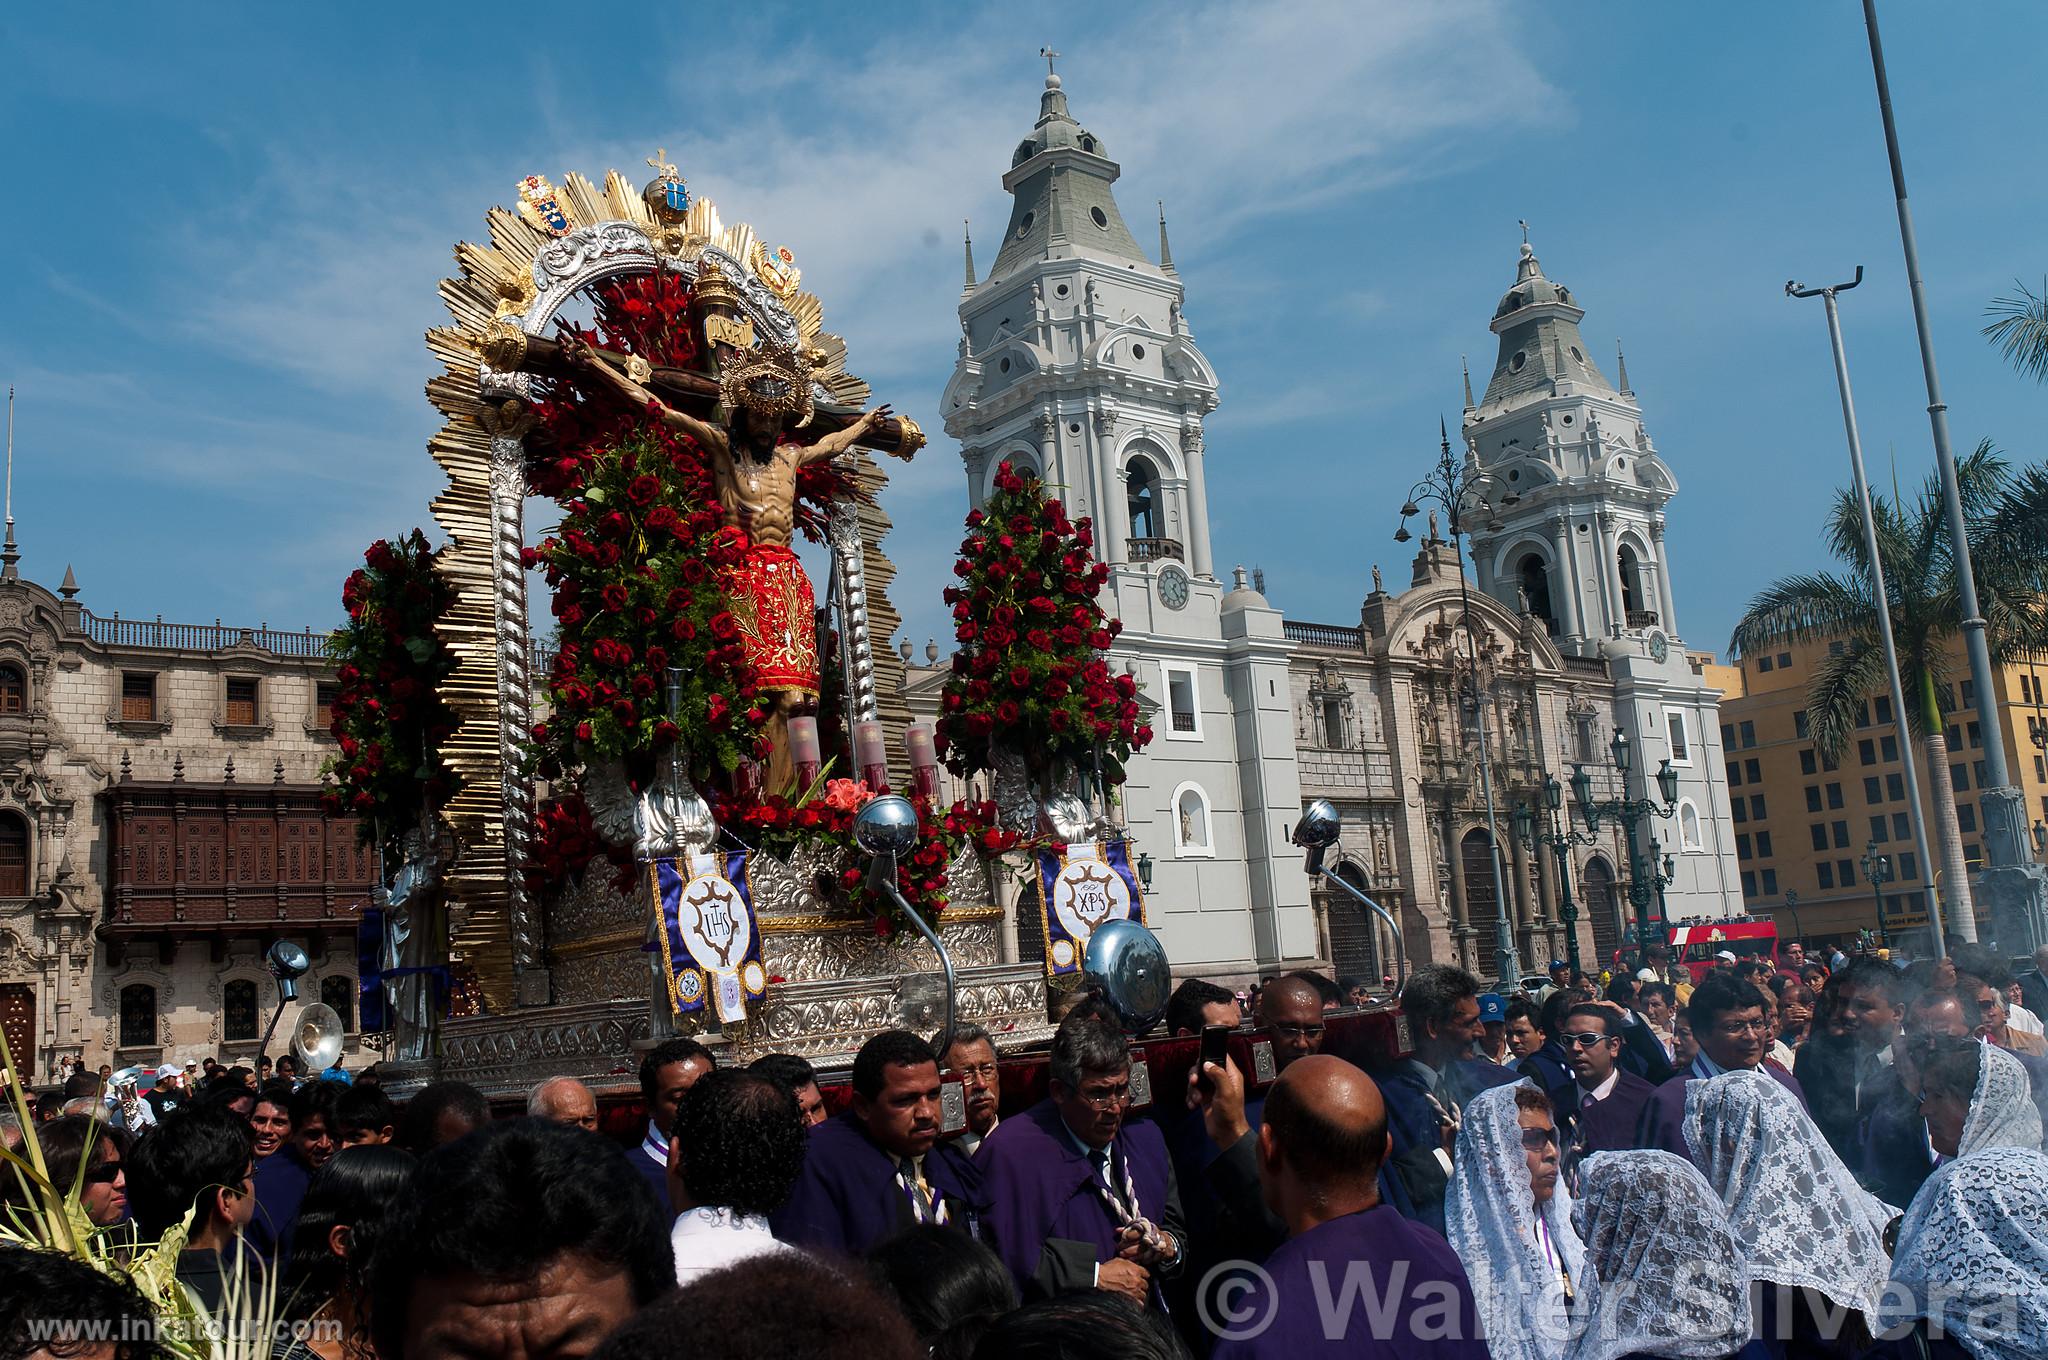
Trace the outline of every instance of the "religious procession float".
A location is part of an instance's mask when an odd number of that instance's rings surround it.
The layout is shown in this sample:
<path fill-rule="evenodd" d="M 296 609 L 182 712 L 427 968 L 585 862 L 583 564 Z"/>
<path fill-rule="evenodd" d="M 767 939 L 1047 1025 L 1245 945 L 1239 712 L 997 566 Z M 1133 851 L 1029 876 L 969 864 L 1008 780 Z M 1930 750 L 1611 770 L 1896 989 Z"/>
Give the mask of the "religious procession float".
<path fill-rule="evenodd" d="M 833 1071 L 878 1029 L 982 1024 L 1011 1052 L 1043 1042 L 1058 990 L 1109 966 L 1155 1020 L 1169 984 L 1120 823 L 1123 764 L 1148 741 L 1133 683 L 1104 657 L 1120 625 L 1102 615 L 1090 526 L 1007 467 L 968 526 L 947 598 L 959 638 L 936 724 L 913 723 L 903 701 L 877 454 L 909 460 L 925 443 L 918 425 L 872 402 L 790 254 L 721 214 L 658 154 L 650 181 L 527 178 L 440 288 L 453 322 L 426 337 L 442 368 L 426 392 L 446 421 L 428 446 L 449 482 L 431 506 L 443 546 L 418 533 L 373 545 L 346 584 L 330 799 L 371 825 L 387 872 L 361 932 L 364 1030 L 383 1030 L 395 1086 L 451 1075 L 503 1094 L 561 1072 L 613 1089 L 630 1083 L 638 1049 L 670 1033 L 694 1033 L 738 1060 L 791 1051 Z M 534 542 L 524 516 L 530 496 L 554 500 L 560 522 Z M 794 548 L 818 543 L 831 564 L 821 600 Z M 987 797 L 941 802 L 939 762 Z M 545 637 L 528 622 L 530 573 L 549 593 Z"/>

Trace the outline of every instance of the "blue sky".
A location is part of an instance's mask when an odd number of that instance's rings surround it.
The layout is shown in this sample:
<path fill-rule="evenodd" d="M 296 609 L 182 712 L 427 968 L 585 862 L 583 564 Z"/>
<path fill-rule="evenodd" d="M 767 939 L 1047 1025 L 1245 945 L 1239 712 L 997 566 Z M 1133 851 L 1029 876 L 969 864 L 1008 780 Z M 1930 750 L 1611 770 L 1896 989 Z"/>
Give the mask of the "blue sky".
<path fill-rule="evenodd" d="M 1393 509 L 1433 453 L 1438 413 L 1457 419 L 1459 356 L 1490 368 L 1488 316 L 1511 277 L 1522 217 L 1547 271 L 1578 294 L 1596 354 L 1621 337 L 1650 432 L 1682 483 L 1670 526 L 1680 630 L 1690 645 L 1720 648 L 1747 597 L 1771 578 L 1821 562 L 1813 520 L 1846 465 L 1820 309 L 1781 290 L 1869 271 L 1843 311 L 1873 477 L 1916 482 L 1932 464 L 1924 404 L 1859 7 L 1847 0 L 1709 6 L 1299 0 L 1293 4 L 959 5 L 592 8 L 499 6 L 13 7 L 0 16 L 0 117 L 10 151 L 0 377 L 18 388 L 16 511 L 28 572 L 53 586 L 70 562 L 97 613 L 324 627 L 339 615 L 339 582 L 369 538 L 429 522 L 425 328 L 443 319 L 434 284 L 524 173 L 634 171 L 660 145 L 725 213 L 791 245 L 863 377 L 929 429 L 955 353 L 961 219 L 992 247 L 1007 211 L 999 182 L 1009 149 L 1035 117 L 1044 43 L 1055 45 L 1074 111 L 1123 164 L 1120 201 L 1142 240 L 1155 198 L 1166 201 L 1192 328 L 1224 382 L 1206 440 L 1217 563 L 1258 564 L 1290 618 L 1353 620 L 1375 561 L 1403 580 Z M 1886 4 L 1888 54 L 1954 432 L 1963 448 L 1989 436 L 2020 460 L 2040 460 L 2043 390 L 2007 370 L 1978 332 L 1986 300 L 2045 271 L 2043 141 L 2012 56 L 2042 50 L 2048 9 L 2014 0 L 1937 4 Z M 966 503 L 956 449 L 942 436 L 890 489 L 899 601 L 917 643 L 942 625 L 939 595 Z"/>

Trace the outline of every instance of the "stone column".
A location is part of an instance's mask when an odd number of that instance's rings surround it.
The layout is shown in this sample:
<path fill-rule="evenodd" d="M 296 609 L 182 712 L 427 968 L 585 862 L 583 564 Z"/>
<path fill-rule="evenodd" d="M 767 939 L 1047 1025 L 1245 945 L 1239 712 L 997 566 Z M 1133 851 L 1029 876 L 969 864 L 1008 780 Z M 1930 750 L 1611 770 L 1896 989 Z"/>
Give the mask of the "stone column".
<path fill-rule="evenodd" d="M 1673 637 L 1679 636 L 1675 621 L 1675 609 L 1668 562 L 1668 553 L 1664 536 L 1664 523 L 1661 517 L 1651 521 L 1650 533 L 1657 577 L 1660 619 L 1665 631 Z"/>
<path fill-rule="evenodd" d="M 1509 888 L 1512 900 L 1512 917 L 1523 960 L 1533 958 L 1534 920 L 1530 899 L 1530 866 L 1528 852 L 1520 839 L 1509 828 L 1504 835 L 1510 854 Z"/>
<path fill-rule="evenodd" d="M 1206 479 L 1201 466 L 1203 455 L 1203 432 L 1198 424 L 1182 430 L 1181 439 L 1183 458 L 1189 487 L 1187 513 L 1189 568 L 1193 575 L 1204 578 L 1214 578 L 1209 537 L 1209 518 L 1206 494 Z"/>
<path fill-rule="evenodd" d="M 1552 609 L 1559 616 L 1561 634 L 1565 636 L 1584 635 L 1585 629 L 1579 579 L 1573 564 L 1574 555 L 1571 551 L 1568 517 L 1560 514 L 1551 520 L 1554 568 L 1552 598 Z"/>
<path fill-rule="evenodd" d="M 1450 900 L 1446 907 L 1450 930 L 1461 967 L 1466 965 L 1469 946 L 1468 906 L 1461 845 L 1457 830 L 1457 821 L 1455 812 L 1447 798 L 1442 815 L 1442 844 L 1450 877 Z"/>

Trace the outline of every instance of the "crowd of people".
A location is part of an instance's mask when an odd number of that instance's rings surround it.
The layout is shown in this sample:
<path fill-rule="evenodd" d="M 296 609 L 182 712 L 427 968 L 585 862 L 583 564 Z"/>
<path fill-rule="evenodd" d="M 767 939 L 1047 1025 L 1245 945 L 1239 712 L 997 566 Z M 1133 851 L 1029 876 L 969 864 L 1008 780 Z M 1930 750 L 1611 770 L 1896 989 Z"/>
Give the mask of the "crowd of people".
<path fill-rule="evenodd" d="M 1405 1052 L 1365 1047 L 1365 1024 L 1332 1025 L 1349 989 L 1312 971 L 1266 980 L 1250 997 L 1196 978 L 1178 986 L 1164 1022 L 1175 1037 L 1251 1027 L 1271 1048 L 1276 1077 L 1259 1092 L 1228 1057 L 1133 1109 L 1133 1048 L 1101 997 L 1069 997 L 1033 1101 L 987 1031 L 880 1032 L 859 1049 L 842 1105 L 803 1058 L 779 1054 L 739 1068 L 688 1037 L 655 1044 L 638 1073 L 646 1124 L 629 1143 L 604 1135 L 597 1096 L 572 1077 L 543 1082 L 500 1118 L 473 1087 L 437 1081 L 396 1105 L 378 1085 L 221 1073 L 188 1090 L 175 1073 L 144 1123 L 130 1097 L 93 1093 L 91 1072 L 33 1131 L 45 1175 L 114 1246 L 108 1261 L 168 1238 L 178 1287 L 215 1316 L 274 1299 L 273 1354 L 286 1360 L 838 1355 L 955 1358 L 1429 1356 L 1537 1360 L 1739 1356 L 1743 1360 L 2037 1360 L 2048 1353 L 2048 1070 L 2012 1000 L 2048 973 L 2048 950 L 2026 978 L 1975 946 L 1909 968 L 1873 955 L 1809 963 L 1794 945 L 1781 961 L 1724 959 L 1696 979 L 1656 947 L 1596 985 L 1559 962 L 1546 985 L 1505 996 L 1450 965 L 1418 967 L 1399 989 Z M 0 1355 L 166 1355 L 137 1284 L 34 1233 L 31 1178 L 0 1169 L 14 1245 L 0 1248 Z M 946 1081 L 960 1082 L 966 1127 L 941 1128 Z"/>

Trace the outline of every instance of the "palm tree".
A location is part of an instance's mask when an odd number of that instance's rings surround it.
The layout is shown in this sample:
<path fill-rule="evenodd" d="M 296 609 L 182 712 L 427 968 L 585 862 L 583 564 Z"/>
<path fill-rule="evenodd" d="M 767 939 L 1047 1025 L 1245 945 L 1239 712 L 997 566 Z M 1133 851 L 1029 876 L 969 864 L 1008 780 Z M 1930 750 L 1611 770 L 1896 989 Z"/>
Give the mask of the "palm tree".
<path fill-rule="evenodd" d="M 1976 940 L 1974 910 L 1956 810 L 1943 711 L 1951 645 L 1959 629 L 1960 611 L 1940 483 L 1931 475 L 1916 498 L 1888 500 L 1873 492 L 1872 502 L 1909 725 L 1922 744 L 1934 797 L 1934 814 L 1946 882 L 1947 927 L 1966 940 Z M 1868 697 L 1887 689 L 1882 648 L 1871 588 L 1862 514 L 1852 491 L 1840 491 L 1825 521 L 1825 542 L 1849 572 L 1792 576 L 1776 582 L 1754 598 L 1731 636 L 1730 653 L 1737 657 L 1764 652 L 1790 640 L 1840 642 L 1816 663 L 1808 695 L 1809 730 L 1822 757 L 1837 761 L 1850 743 Z M 1989 648 L 1995 663 L 2042 650 L 2038 584 L 2040 558 L 2030 542 L 2043 520 L 2021 503 L 2007 464 L 1986 441 L 1959 464 L 1958 481 Z"/>

